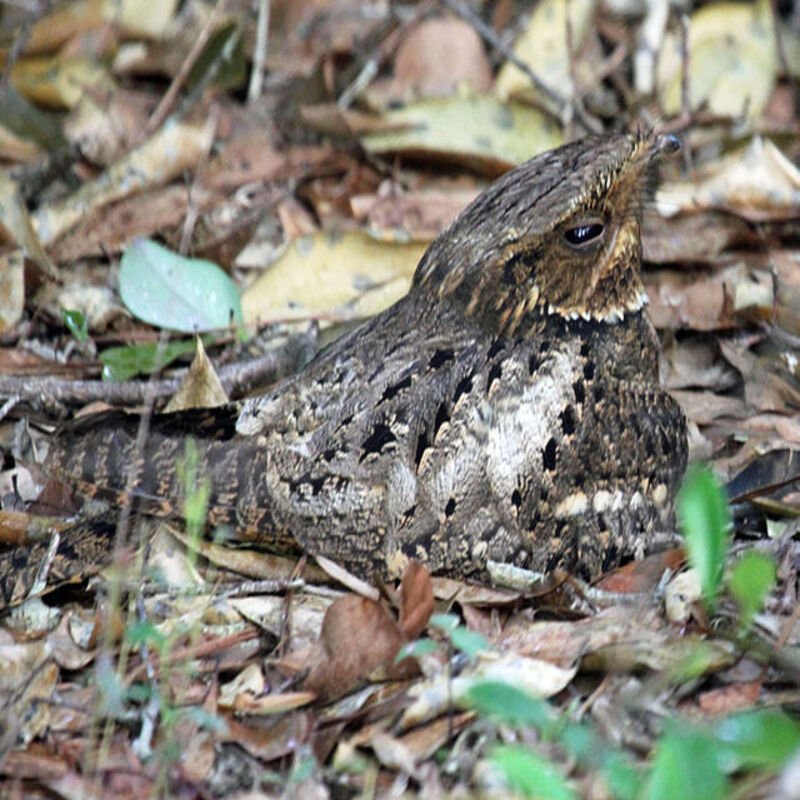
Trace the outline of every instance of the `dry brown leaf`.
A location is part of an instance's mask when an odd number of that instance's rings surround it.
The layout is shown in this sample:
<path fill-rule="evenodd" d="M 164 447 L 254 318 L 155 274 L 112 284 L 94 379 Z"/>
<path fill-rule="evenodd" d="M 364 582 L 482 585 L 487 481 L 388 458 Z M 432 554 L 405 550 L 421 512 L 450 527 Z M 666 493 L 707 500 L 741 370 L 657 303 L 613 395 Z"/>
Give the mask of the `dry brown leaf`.
<path fill-rule="evenodd" d="M 773 283 L 769 272 L 750 268 L 746 263 L 737 263 L 711 275 L 702 275 L 666 270 L 645 273 L 644 280 L 650 301 L 650 316 L 655 326 L 659 328 L 711 331 L 732 328 L 738 324 L 736 314 L 746 312 L 748 316 L 767 317 L 771 314 Z"/>
<path fill-rule="evenodd" d="M 653 554 L 641 560 L 634 561 L 612 571 L 604 576 L 595 584 L 595 588 L 605 592 L 616 593 L 643 593 L 652 592 L 659 584 L 666 570 L 675 571 L 685 562 L 685 554 L 681 548 L 674 548 L 663 552 Z"/>
<path fill-rule="evenodd" d="M 397 622 L 383 605 L 373 600 L 355 595 L 346 595 L 333 603 L 326 613 L 318 641 L 308 661 L 309 674 L 303 684 L 304 688 L 327 698 L 341 696 L 371 677 L 379 680 L 387 677 L 396 679 L 417 673 L 416 663 L 408 658 L 395 665 L 394 660 L 401 647 L 407 640 Z"/>
<path fill-rule="evenodd" d="M 728 213 L 706 210 L 688 213 L 681 213 L 667 218 L 654 209 L 650 209 L 643 215 L 642 228 L 643 259 L 651 263 L 716 263 L 719 255 L 740 243 L 747 243 L 755 237 L 745 221 Z"/>
<path fill-rule="evenodd" d="M 706 391 L 671 390 L 670 394 L 678 401 L 688 418 L 699 425 L 709 425 L 724 417 L 745 418 L 752 410 L 744 400 L 737 397 L 722 395 Z"/>
<path fill-rule="evenodd" d="M 213 140 L 213 120 L 209 120 L 202 126 L 168 122 L 154 135 L 117 162 L 96 179 L 87 183 L 63 200 L 41 206 L 33 216 L 34 227 L 42 243 L 47 246 L 88 217 L 94 216 L 105 206 L 149 187 L 163 184 L 194 167 L 207 155 Z"/>
<path fill-rule="evenodd" d="M 800 421 L 796 413 L 784 415 L 764 413 L 753 415 L 741 421 L 739 425 L 739 430 L 755 434 L 760 434 L 760 437 L 769 436 L 774 436 L 786 443 L 795 444 L 800 444 Z"/>
<path fill-rule="evenodd" d="M 740 380 L 735 370 L 720 357 L 716 344 L 711 338 L 705 338 L 672 343 L 662 348 L 660 363 L 660 374 L 662 386 L 670 390 L 692 388 L 703 388 L 721 391 L 732 388 Z"/>
<path fill-rule="evenodd" d="M 227 727 L 227 734 L 220 736 L 221 740 L 235 743 L 243 748 L 254 757 L 269 761 L 294 753 L 300 745 L 308 740 L 313 730 L 314 719 L 308 712 L 297 711 L 293 713 L 269 719 L 267 725 L 262 717 L 251 724 L 239 721 L 232 716 L 225 715 L 224 719 Z"/>
<path fill-rule="evenodd" d="M 94 650 L 85 648 L 76 642 L 73 633 L 72 614 L 65 614 L 61 620 L 56 630 L 48 635 L 47 640 L 51 648 L 52 655 L 55 662 L 64 669 L 74 671 L 81 669 L 93 661 L 95 656 Z"/>
<path fill-rule="evenodd" d="M 699 707 L 704 713 L 712 715 L 725 715 L 755 706 L 760 698 L 763 683 L 760 679 L 718 688 L 701 692 L 697 700 Z"/>
<path fill-rule="evenodd" d="M 780 364 L 775 357 L 761 356 L 752 352 L 745 346 L 729 339 L 719 342 L 720 350 L 727 361 L 739 371 L 744 379 L 745 400 L 761 411 L 786 411 L 788 405 L 795 408 L 800 407 L 800 392 L 775 368 Z"/>
<path fill-rule="evenodd" d="M 456 602 L 463 606 L 469 605 L 493 607 L 497 606 L 501 607 L 515 604 L 522 597 L 521 593 L 513 590 L 466 582 L 439 576 L 432 578 L 433 589 L 435 598 L 449 603 Z"/>
<path fill-rule="evenodd" d="M 473 27 L 463 20 L 450 16 L 426 20 L 416 27 L 401 43 L 396 53 L 394 67 L 394 79 L 386 94 L 408 100 L 414 97 L 453 94 L 460 86 L 467 86 L 478 93 L 490 89 L 492 74 L 482 41 Z"/>
<path fill-rule="evenodd" d="M 426 724 L 413 729 L 399 737 L 400 742 L 407 748 L 416 763 L 432 757 L 450 740 L 457 736 L 466 726 L 473 722 L 476 716 L 474 712 L 461 712 L 433 720 Z"/>
<path fill-rule="evenodd" d="M 431 615 L 434 609 L 434 599 L 430 573 L 426 567 L 416 560 L 411 560 L 405 570 L 400 587 L 400 605 L 399 622 L 401 630 L 408 640 L 417 638 L 426 628 Z"/>
<path fill-rule="evenodd" d="M 662 185 L 656 196 L 656 205 L 663 216 L 671 216 L 681 211 L 715 209 L 731 211 L 748 220 L 757 221 L 792 219 L 797 218 L 800 205 L 800 170 L 769 140 L 756 135 L 746 148 L 713 163 L 707 176 L 697 181 Z"/>
<path fill-rule="evenodd" d="M 477 190 L 467 189 L 450 191 L 428 191 L 401 193 L 395 190 L 393 184 L 382 186 L 378 195 L 355 195 L 349 199 L 354 217 L 361 222 L 366 222 L 371 235 L 392 241 L 404 238 L 416 241 L 428 242 L 437 237 L 477 195 Z"/>
<path fill-rule="evenodd" d="M 700 641 L 689 637 L 685 638 L 667 624 L 655 609 L 635 610 L 626 606 L 617 605 L 599 612 L 591 618 L 574 622 L 531 622 L 522 615 L 512 619 L 496 642 L 499 647 L 510 652 L 532 656 L 557 664 L 572 664 L 580 660 L 583 668 L 593 670 L 629 672 L 645 667 L 657 671 L 667 669 L 682 661 Z M 734 657 L 732 649 L 723 644 L 710 644 L 716 659 L 709 667 L 710 671 L 731 662 Z"/>

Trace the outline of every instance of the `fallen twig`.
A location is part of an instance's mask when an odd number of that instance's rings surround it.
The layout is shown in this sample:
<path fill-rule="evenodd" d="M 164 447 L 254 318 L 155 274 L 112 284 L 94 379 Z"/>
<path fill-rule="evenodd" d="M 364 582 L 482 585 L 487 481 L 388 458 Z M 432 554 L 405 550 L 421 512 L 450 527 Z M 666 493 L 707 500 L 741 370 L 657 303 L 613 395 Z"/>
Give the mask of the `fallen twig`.
<path fill-rule="evenodd" d="M 75 381 L 56 377 L 0 376 L 0 398 L 16 398 L 46 406 L 60 405 L 77 406 L 100 400 L 112 405 L 140 405 L 150 396 L 156 401 L 164 400 L 176 392 L 188 369 L 180 369 L 174 377 L 145 381 L 127 381 L 116 383 L 99 380 L 83 380 Z M 310 359 L 316 349 L 316 332 L 312 331 L 291 337 L 283 347 L 272 350 L 258 357 L 227 364 L 218 370 L 220 380 L 228 396 L 234 399 L 245 395 L 257 387 L 266 385 L 294 372 Z"/>

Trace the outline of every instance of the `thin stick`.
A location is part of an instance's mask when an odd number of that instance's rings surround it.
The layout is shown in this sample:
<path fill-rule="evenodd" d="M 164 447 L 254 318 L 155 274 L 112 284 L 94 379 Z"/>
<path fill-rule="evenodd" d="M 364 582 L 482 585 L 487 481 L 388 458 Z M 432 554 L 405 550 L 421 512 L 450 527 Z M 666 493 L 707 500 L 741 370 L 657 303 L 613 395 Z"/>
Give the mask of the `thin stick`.
<path fill-rule="evenodd" d="M 165 400 L 177 391 L 187 371 L 183 369 L 174 377 L 145 382 L 132 380 L 116 383 L 94 380 L 75 381 L 54 377 L 33 378 L 29 376 L 0 376 L 0 397 L 9 397 L 45 405 L 82 405 L 99 400 L 114 405 L 142 405 L 151 392 L 156 401 Z M 309 359 L 316 347 L 316 334 L 306 333 L 289 339 L 285 346 L 249 360 L 227 364 L 219 369 L 218 374 L 225 391 L 232 399 L 243 396 L 258 386 L 266 385 L 293 372 Z"/>
<path fill-rule="evenodd" d="M 248 103 L 252 104 L 261 96 L 263 88 L 265 64 L 268 44 L 270 13 L 270 0 L 259 0 L 259 9 L 257 22 L 255 46 L 248 90 Z"/>
<path fill-rule="evenodd" d="M 526 63 L 516 56 L 513 52 L 498 36 L 492 28 L 485 23 L 474 11 L 459 0 L 443 0 L 443 4 L 475 28 L 476 32 L 493 48 L 524 73 L 536 90 L 555 104 L 562 119 L 567 119 L 570 109 L 588 130 L 598 133 L 603 131 L 602 123 L 583 109 L 581 105 L 570 101 L 552 89 L 537 76 Z"/>
<path fill-rule="evenodd" d="M 190 51 L 172 82 L 145 126 L 142 138 L 146 138 L 161 126 L 173 107 L 177 96 L 207 43 L 219 17 L 226 6 L 227 0 L 218 0 L 201 30 Z"/>

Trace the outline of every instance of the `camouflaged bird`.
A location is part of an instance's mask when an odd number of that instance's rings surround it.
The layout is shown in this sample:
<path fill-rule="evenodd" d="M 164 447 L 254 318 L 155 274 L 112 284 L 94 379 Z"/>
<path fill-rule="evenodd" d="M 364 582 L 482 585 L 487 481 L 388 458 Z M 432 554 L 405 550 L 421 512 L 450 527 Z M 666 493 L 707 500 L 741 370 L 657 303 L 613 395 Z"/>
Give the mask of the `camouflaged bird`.
<path fill-rule="evenodd" d="M 58 438 L 49 464 L 54 474 L 74 480 L 85 493 L 118 495 L 127 488 L 150 513 L 176 514 L 182 503 L 176 465 L 190 436 L 199 444 L 200 468 L 212 481 L 209 525 L 232 525 L 240 538 L 329 557 L 363 577 L 399 575 L 410 558 L 421 560 L 436 574 L 485 577 L 488 560 L 541 571 L 564 567 L 588 578 L 644 551 L 657 533 L 673 530 L 673 500 L 687 461 L 686 421 L 676 402 L 658 386 L 658 340 L 645 312 L 646 298 L 640 275 L 639 213 L 653 163 L 678 145 L 672 137 L 620 135 L 585 138 L 534 158 L 487 188 L 431 245 L 420 262 L 407 297 L 335 342 L 295 377 L 239 405 L 153 416 L 143 447 L 137 445 L 138 417 L 118 412 L 86 417 L 66 427 Z"/>

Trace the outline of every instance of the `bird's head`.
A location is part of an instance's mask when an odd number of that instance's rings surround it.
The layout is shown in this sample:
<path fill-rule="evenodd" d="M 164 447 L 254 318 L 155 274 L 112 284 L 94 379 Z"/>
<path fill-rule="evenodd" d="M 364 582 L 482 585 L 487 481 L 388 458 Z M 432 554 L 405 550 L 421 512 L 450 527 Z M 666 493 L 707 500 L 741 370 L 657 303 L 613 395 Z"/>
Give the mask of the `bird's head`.
<path fill-rule="evenodd" d="M 642 203 L 650 182 L 651 166 L 662 154 L 675 151 L 679 146 L 675 137 L 644 135 L 590 136 L 540 155 L 505 175 L 480 195 L 428 249 L 417 270 L 414 283 L 464 305 L 466 312 L 504 333 L 525 335 L 525 329 L 548 315 L 613 323 L 647 303 L 640 275 L 641 250 L 639 220 Z"/>

